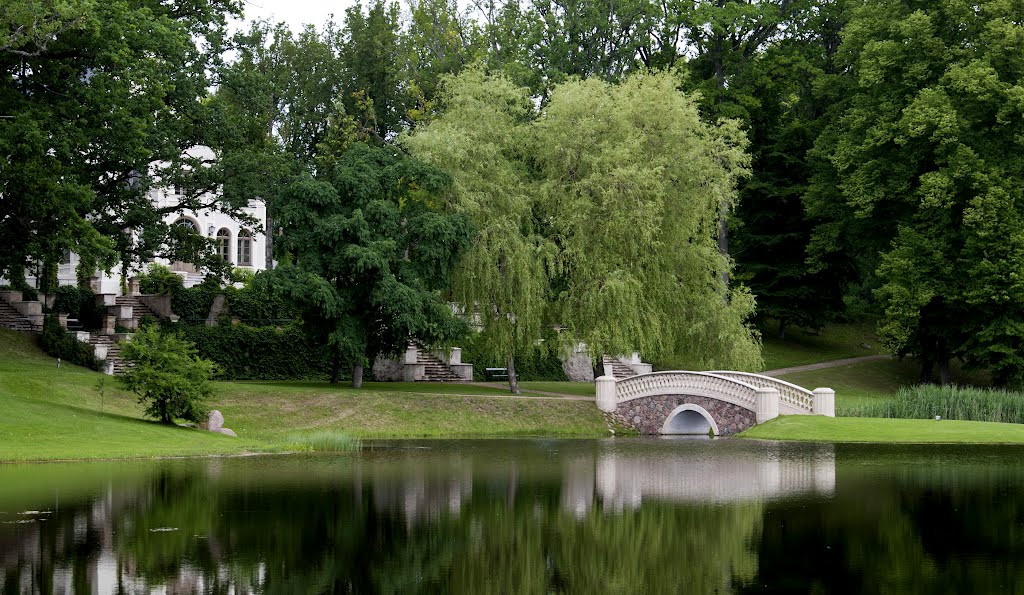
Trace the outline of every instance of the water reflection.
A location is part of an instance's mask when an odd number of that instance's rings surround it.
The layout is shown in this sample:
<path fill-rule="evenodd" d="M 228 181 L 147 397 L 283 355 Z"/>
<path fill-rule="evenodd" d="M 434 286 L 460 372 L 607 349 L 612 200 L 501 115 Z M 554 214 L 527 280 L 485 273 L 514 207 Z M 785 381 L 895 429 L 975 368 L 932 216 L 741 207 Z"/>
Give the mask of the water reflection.
<path fill-rule="evenodd" d="M 0 587 L 3 593 L 224 592 L 668 592 L 793 591 L 914 590 L 918 584 L 940 588 L 955 575 L 959 585 L 1014 586 L 1024 548 L 1024 510 L 1013 496 L 1024 483 L 1021 450 L 887 449 L 704 440 L 617 440 L 599 441 L 466 441 L 378 444 L 358 455 L 327 457 L 297 456 L 140 463 L 0 466 Z"/>

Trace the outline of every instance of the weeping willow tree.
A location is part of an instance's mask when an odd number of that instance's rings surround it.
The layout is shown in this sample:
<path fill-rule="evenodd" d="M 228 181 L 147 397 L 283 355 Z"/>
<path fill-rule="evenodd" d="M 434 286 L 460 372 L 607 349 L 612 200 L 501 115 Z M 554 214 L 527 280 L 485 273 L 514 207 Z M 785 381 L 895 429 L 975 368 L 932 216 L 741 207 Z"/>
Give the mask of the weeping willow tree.
<path fill-rule="evenodd" d="M 467 216 L 478 231 L 470 249 L 465 253 L 453 279 L 453 299 L 464 306 L 483 334 L 480 343 L 487 355 L 506 358 L 510 387 L 513 393 L 519 393 L 515 372 L 515 354 L 529 352 L 541 336 L 548 290 L 547 262 L 553 261 L 552 243 L 545 237 L 534 216 L 536 184 L 528 172 L 530 124 L 535 114 L 533 104 L 526 90 L 514 86 L 504 78 L 487 76 L 481 68 L 471 68 L 462 75 L 448 80 L 443 93 L 446 112 L 403 142 L 421 160 L 446 168 L 454 174 L 453 201 L 459 211 Z"/>
<path fill-rule="evenodd" d="M 549 234 L 558 247 L 555 285 L 560 288 L 554 308 L 560 321 L 571 333 L 571 341 L 587 343 L 593 356 L 639 351 L 652 360 L 674 360 L 695 368 L 724 368 L 756 369 L 761 365 L 759 337 L 745 322 L 753 312 L 754 300 L 744 288 L 727 288 L 723 280 L 732 263 L 717 250 L 719 216 L 734 203 L 736 180 L 747 172 L 746 138 L 733 121 L 714 126 L 701 122 L 695 100 L 678 91 L 679 80 L 671 73 L 635 75 L 615 86 L 595 79 L 567 82 L 554 90 L 549 104 L 535 124 L 534 156 L 541 181 L 540 203 L 551 226 Z"/>
<path fill-rule="evenodd" d="M 452 171 L 454 203 L 473 220 L 480 232 L 459 267 L 454 299 L 476 310 L 489 348 L 510 355 L 534 344 L 545 321 L 561 324 L 564 347 L 585 343 L 598 366 L 602 355 L 641 352 L 648 358 L 693 368 L 759 369 L 761 362 L 758 334 L 746 323 L 754 308 L 754 298 L 742 287 L 727 288 L 723 280 L 733 264 L 717 247 L 718 220 L 733 205 L 737 179 L 747 173 L 746 137 L 733 122 L 711 125 L 701 122 L 695 100 L 678 91 L 679 82 L 673 73 L 641 74 L 615 85 L 595 80 L 571 81 L 556 87 L 542 108 L 504 78 L 473 67 L 446 83 L 445 112 L 404 141 L 414 155 Z"/>

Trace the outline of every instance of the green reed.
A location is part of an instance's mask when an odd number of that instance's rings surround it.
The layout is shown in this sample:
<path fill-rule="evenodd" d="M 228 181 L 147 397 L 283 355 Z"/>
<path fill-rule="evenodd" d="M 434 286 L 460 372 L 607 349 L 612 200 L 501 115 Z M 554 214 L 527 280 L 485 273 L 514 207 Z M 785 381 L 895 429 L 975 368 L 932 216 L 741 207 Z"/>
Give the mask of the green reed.
<path fill-rule="evenodd" d="M 894 397 L 873 402 L 846 406 L 839 404 L 836 415 L 850 417 L 867 417 L 913 419 L 934 419 L 937 415 L 944 419 L 1012 423 L 1024 423 L 1024 394 L 997 389 L 951 386 L 921 385 L 901 388 Z"/>

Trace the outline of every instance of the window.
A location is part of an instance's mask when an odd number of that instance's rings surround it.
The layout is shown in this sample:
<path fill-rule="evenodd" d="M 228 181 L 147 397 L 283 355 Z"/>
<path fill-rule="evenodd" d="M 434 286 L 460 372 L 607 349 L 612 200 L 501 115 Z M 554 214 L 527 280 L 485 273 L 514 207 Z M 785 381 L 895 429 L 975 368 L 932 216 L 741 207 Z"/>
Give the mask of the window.
<path fill-rule="evenodd" d="M 252 266 L 252 238 L 248 231 L 243 230 L 239 232 L 237 242 L 237 264 L 241 266 Z"/>
<path fill-rule="evenodd" d="M 230 232 L 227 228 L 222 228 L 216 233 L 217 249 L 218 253 L 224 261 L 231 263 L 230 254 Z"/>
<path fill-rule="evenodd" d="M 178 225 L 190 227 L 196 234 L 200 233 L 198 225 L 193 221 L 189 219 L 182 217 L 175 222 L 175 225 Z"/>

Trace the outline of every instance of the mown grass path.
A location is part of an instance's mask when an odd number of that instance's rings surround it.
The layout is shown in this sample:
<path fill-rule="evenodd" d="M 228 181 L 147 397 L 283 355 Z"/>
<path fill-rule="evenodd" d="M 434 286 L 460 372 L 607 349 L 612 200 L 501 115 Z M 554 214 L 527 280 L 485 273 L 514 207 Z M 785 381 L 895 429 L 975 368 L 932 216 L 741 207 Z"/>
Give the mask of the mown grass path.
<path fill-rule="evenodd" d="M 894 359 L 892 355 L 870 355 L 866 356 L 854 357 L 821 362 L 778 369 L 761 372 L 761 374 L 768 376 L 776 377 L 795 373 L 799 373 L 857 364 L 881 360 Z"/>

